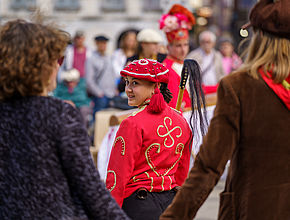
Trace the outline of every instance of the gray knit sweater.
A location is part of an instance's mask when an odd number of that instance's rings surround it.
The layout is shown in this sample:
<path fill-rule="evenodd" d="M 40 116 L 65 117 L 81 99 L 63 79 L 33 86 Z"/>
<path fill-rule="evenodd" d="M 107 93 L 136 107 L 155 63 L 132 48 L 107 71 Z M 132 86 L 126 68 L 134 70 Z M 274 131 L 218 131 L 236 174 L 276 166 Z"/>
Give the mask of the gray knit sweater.
<path fill-rule="evenodd" d="M 7 102 L 0 102 L 0 219 L 43 219 L 73 220 L 80 219 L 128 219 L 124 213 L 110 195 L 101 181 L 92 161 L 89 149 L 89 141 L 79 113 L 75 108 L 57 99 L 49 97 L 29 97 Z"/>

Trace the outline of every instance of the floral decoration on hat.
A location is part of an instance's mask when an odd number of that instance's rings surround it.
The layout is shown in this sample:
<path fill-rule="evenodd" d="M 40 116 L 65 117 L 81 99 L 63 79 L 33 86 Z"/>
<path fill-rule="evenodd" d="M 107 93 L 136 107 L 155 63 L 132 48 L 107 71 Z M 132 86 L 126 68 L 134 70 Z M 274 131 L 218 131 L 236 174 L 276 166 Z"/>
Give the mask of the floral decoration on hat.
<path fill-rule="evenodd" d="M 176 39 L 176 40 L 183 39 L 187 39 L 188 37 L 188 30 L 191 30 L 193 25 L 195 24 L 195 19 L 192 13 L 187 9 L 181 5 L 177 4 L 176 4 L 174 5 L 173 5 L 168 14 L 164 14 L 159 21 L 160 25 L 160 29 L 164 31 L 166 33 L 168 41 L 171 42 Z"/>

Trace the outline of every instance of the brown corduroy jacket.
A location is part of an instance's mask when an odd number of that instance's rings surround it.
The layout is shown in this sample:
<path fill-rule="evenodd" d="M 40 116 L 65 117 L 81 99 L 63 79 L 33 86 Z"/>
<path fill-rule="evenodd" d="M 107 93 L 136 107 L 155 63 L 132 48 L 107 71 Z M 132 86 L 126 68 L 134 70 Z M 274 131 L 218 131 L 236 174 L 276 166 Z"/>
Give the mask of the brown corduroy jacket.
<path fill-rule="evenodd" d="M 218 99 L 214 115 L 209 127 L 208 133 L 204 139 L 198 155 L 189 176 L 171 204 L 159 219 L 191 220 L 218 181 L 228 160 L 232 160 L 230 166 L 224 191 L 220 194 L 220 205 L 218 219 L 223 220 L 245 219 L 250 220 L 271 220 L 290 219 L 290 111 L 278 97 L 267 85 L 262 79 L 255 79 L 245 73 L 238 73 L 226 77 L 221 80 L 218 90 Z"/>

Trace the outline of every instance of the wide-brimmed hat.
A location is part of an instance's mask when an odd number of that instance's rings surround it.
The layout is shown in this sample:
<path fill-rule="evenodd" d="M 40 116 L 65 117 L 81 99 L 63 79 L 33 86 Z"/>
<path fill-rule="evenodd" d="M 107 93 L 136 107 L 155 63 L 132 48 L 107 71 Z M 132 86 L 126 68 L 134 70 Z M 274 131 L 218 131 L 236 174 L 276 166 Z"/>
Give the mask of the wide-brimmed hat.
<path fill-rule="evenodd" d="M 259 29 L 263 31 L 279 37 L 286 38 L 290 39 L 290 0 L 259 0 L 254 6 L 251 11 L 249 16 L 250 22 L 247 26 L 251 26 L 255 29 Z"/>

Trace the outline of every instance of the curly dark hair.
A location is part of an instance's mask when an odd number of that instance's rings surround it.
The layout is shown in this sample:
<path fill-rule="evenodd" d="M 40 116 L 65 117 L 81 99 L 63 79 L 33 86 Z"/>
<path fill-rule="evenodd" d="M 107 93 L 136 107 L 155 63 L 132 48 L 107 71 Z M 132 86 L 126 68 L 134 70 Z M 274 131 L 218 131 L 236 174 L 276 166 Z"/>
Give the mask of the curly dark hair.
<path fill-rule="evenodd" d="M 52 73 L 54 64 L 56 60 L 62 57 L 70 38 L 68 33 L 52 26 L 53 25 L 47 25 L 35 23 L 31 23 L 24 20 L 15 20 L 5 23 L 0 30 L 0 100 L 4 100 L 17 97 L 40 95 L 49 84 L 49 79 Z"/>

